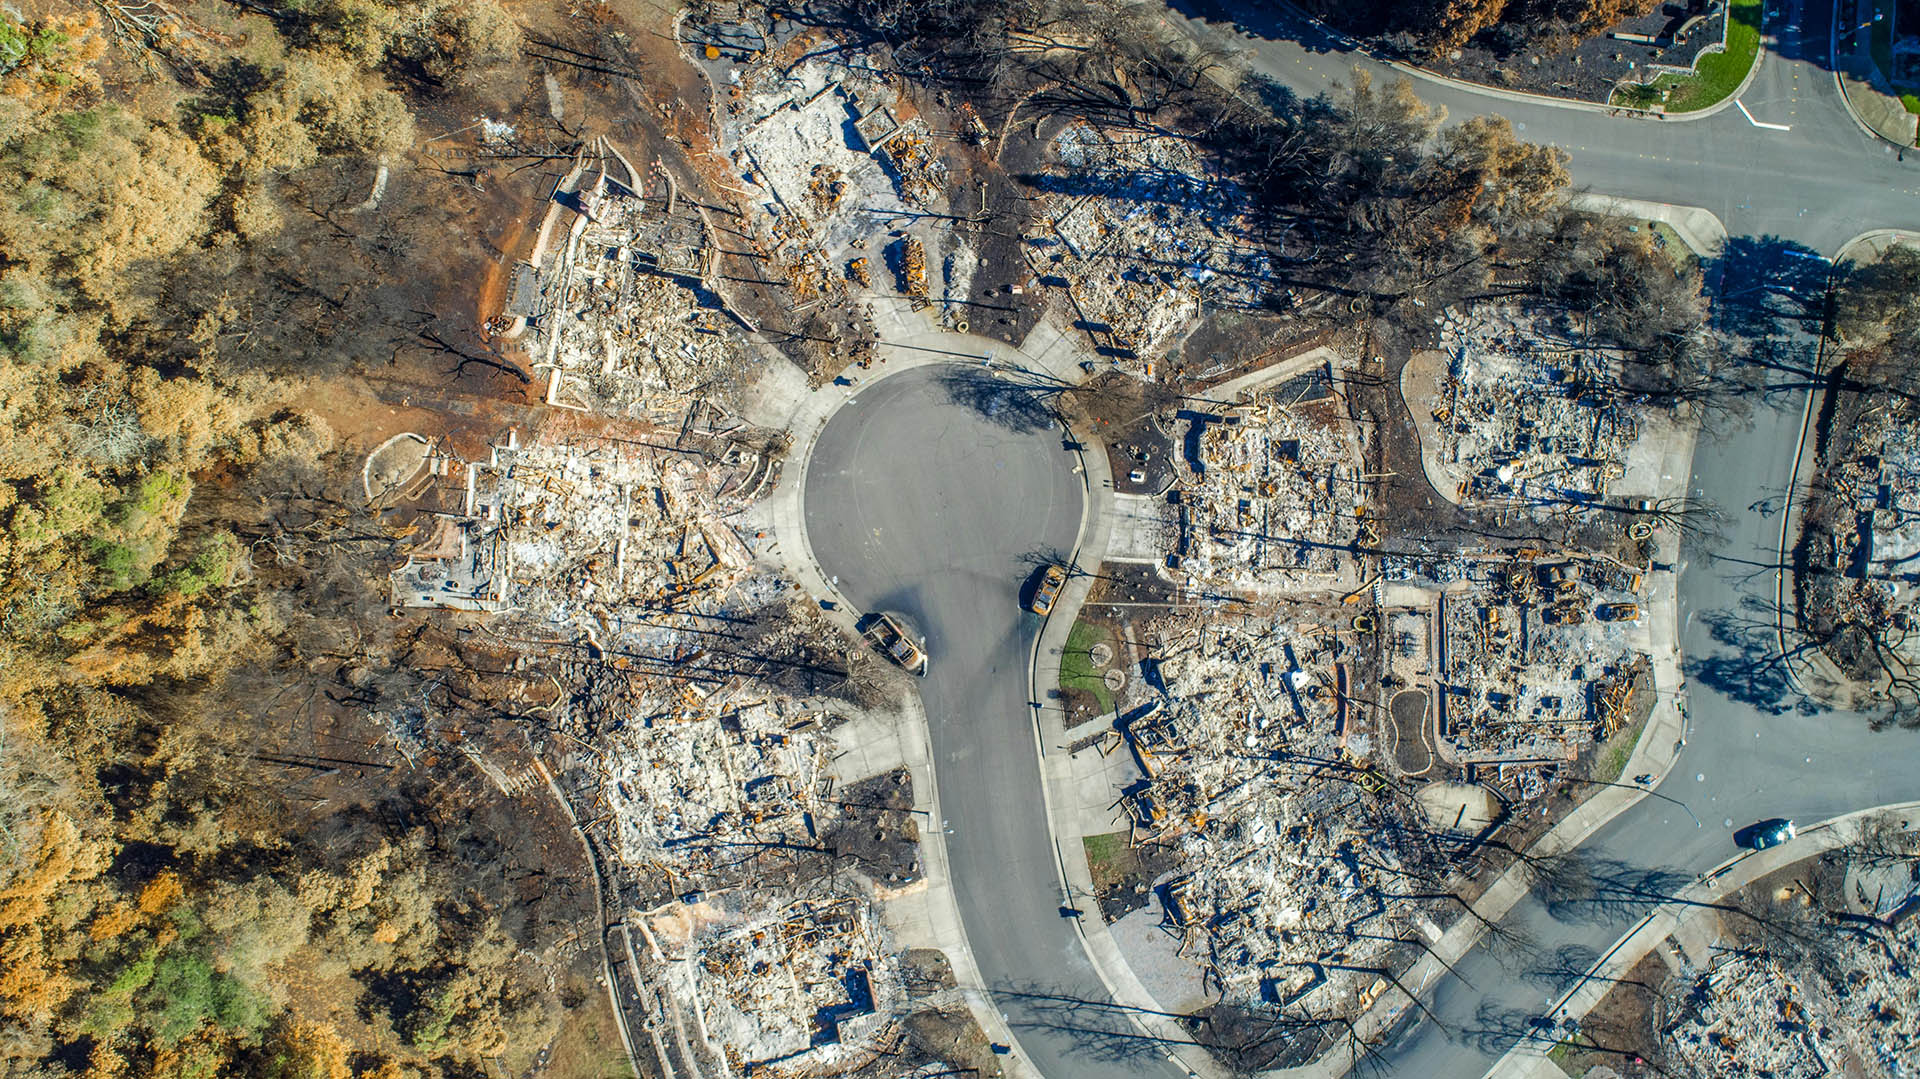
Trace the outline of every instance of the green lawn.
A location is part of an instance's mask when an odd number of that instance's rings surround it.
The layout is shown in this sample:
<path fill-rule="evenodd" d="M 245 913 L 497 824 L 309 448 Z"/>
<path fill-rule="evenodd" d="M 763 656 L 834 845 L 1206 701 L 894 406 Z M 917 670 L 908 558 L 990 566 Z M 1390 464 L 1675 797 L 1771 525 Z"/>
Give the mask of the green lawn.
<path fill-rule="evenodd" d="M 1735 93 L 1755 63 L 1761 38 L 1762 0 L 1732 0 L 1725 50 L 1701 57 L 1692 76 L 1662 75 L 1650 85 L 1621 87 L 1614 96 L 1614 104 L 1630 107 L 1648 108 L 1664 100 L 1668 113 L 1697 111 L 1719 103 Z"/>
<path fill-rule="evenodd" d="M 1105 834 L 1083 836 L 1083 842 L 1088 863 L 1096 876 L 1101 868 L 1109 866 L 1115 858 L 1129 851 L 1129 831 L 1121 831 Z"/>
<path fill-rule="evenodd" d="M 1072 627 L 1061 658 L 1060 683 L 1061 690 L 1083 690 L 1094 695 L 1101 714 L 1112 712 L 1114 705 L 1112 693 L 1106 687 L 1100 673 L 1093 668 L 1090 658 L 1090 652 L 1093 645 L 1104 642 L 1111 644 L 1111 635 L 1103 628 L 1082 620 Z"/>
<path fill-rule="evenodd" d="M 1697 64 L 1696 73 L 1670 92 L 1667 103 L 1669 112 L 1696 111 L 1718 103 L 1735 93 L 1755 63 L 1761 38 L 1762 0 L 1733 0 L 1729 8 L 1730 18 L 1725 51 L 1702 57 Z"/>

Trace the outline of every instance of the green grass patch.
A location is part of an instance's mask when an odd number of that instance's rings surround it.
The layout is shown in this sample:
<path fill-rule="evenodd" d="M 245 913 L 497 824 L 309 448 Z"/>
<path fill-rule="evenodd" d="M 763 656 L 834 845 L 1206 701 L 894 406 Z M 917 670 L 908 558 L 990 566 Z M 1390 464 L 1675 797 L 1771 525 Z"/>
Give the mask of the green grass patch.
<path fill-rule="evenodd" d="M 1101 714 L 1110 713 L 1114 707 L 1113 695 L 1106 687 L 1100 672 L 1093 668 L 1090 652 L 1093 646 L 1100 643 L 1112 644 L 1111 634 L 1104 628 L 1080 619 L 1072 628 L 1061 657 L 1060 674 L 1060 689 L 1065 690 L 1078 690 L 1088 692 L 1095 698 Z"/>
<path fill-rule="evenodd" d="M 1759 50 L 1763 9 L 1761 0 L 1732 0 L 1724 51 L 1699 57 L 1693 75 L 1664 74 L 1649 84 L 1634 84 L 1617 88 L 1612 99 L 1613 104 L 1627 107 L 1648 108 L 1664 103 L 1669 113 L 1698 111 L 1720 103 L 1735 93 L 1753 67 Z"/>
<path fill-rule="evenodd" d="M 1763 10 L 1761 0 L 1734 0 L 1729 6 L 1729 18 L 1725 51 L 1701 57 L 1696 66 L 1696 74 L 1683 80 L 1668 93 L 1667 107 L 1670 112 L 1696 111 L 1717 104 L 1735 93 L 1752 68 L 1759 50 Z"/>
<path fill-rule="evenodd" d="M 1122 831 L 1105 834 L 1084 836 L 1083 842 L 1089 866 L 1097 877 L 1100 870 L 1111 866 L 1121 856 L 1129 854 L 1128 832 Z"/>
<path fill-rule="evenodd" d="M 1677 270 L 1685 272 L 1698 267 L 1698 258 L 1686 244 L 1677 231 L 1663 222 L 1649 222 L 1649 228 L 1663 242 L 1660 246 L 1661 252 L 1667 256 Z"/>

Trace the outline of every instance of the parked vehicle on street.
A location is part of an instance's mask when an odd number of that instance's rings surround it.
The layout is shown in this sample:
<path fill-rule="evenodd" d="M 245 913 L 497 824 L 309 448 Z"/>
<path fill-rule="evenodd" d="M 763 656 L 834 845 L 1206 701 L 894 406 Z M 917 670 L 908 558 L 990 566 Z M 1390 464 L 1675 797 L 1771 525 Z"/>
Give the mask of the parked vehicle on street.
<path fill-rule="evenodd" d="M 1794 838 L 1796 834 L 1793 821 L 1783 818 L 1775 818 L 1758 822 L 1735 833 L 1735 844 L 1757 851 L 1765 850 L 1782 844 Z"/>
<path fill-rule="evenodd" d="M 863 618 L 860 630 L 863 635 L 875 648 L 902 668 L 916 675 L 925 676 L 928 666 L 928 659 L 924 649 L 910 637 L 897 619 L 886 613 L 874 613 Z"/>
<path fill-rule="evenodd" d="M 1036 587 L 1028 608 L 1033 613 L 1044 616 L 1050 612 L 1066 579 L 1066 570 L 1056 563 L 1046 567 Z"/>

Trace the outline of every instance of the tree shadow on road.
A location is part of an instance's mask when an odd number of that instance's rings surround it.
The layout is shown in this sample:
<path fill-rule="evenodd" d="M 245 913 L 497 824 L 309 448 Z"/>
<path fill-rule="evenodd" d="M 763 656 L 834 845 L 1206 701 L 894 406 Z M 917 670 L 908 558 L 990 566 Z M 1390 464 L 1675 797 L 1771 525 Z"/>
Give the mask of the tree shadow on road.
<path fill-rule="evenodd" d="M 1781 652 L 1773 603 L 1750 595 L 1742 599 L 1737 609 L 1708 611 L 1701 618 L 1717 648 L 1712 654 L 1690 657 L 1682 663 L 1687 676 L 1715 692 L 1767 714 L 1778 715 L 1790 712 L 1813 716 L 1820 708 L 1795 688 L 1788 665 L 1800 653 L 1816 645 L 1803 638 L 1790 645 L 1787 653 Z"/>
<path fill-rule="evenodd" d="M 965 408 L 993 424 L 1014 433 L 1036 433 L 1055 425 L 1055 416 L 1045 388 L 1019 384 L 993 376 L 989 371 L 967 368 L 952 368 L 939 375 L 939 383 L 951 403 Z"/>
<path fill-rule="evenodd" d="M 1819 335 L 1826 314 L 1831 264 L 1813 248 L 1776 236 L 1730 236 L 1721 252 L 1703 267 L 1708 281 L 1713 283 L 1715 319 L 1721 330 L 1755 340 L 1796 332 Z"/>
<path fill-rule="evenodd" d="M 1110 1000 L 1081 997 L 1064 987 L 1027 983 L 995 987 L 993 996 L 1007 1010 L 1008 1020 L 1016 1035 L 1032 1031 L 1057 1036 L 1071 1044 L 1074 1058 L 1114 1065 L 1137 1065 L 1165 1059 L 1170 1046 L 1197 1043 L 1172 1040 L 1150 1034 L 1134 1022 L 1134 1016 L 1180 1019 L 1175 1013 L 1149 1012 L 1121 1005 Z"/>
<path fill-rule="evenodd" d="M 1626 925 L 1646 914 L 1652 907 L 1674 900 L 1681 890 L 1695 878 L 1690 873 L 1670 867 L 1639 865 L 1577 849 L 1527 860 L 1528 874 L 1533 888 L 1550 917 L 1565 924 Z"/>

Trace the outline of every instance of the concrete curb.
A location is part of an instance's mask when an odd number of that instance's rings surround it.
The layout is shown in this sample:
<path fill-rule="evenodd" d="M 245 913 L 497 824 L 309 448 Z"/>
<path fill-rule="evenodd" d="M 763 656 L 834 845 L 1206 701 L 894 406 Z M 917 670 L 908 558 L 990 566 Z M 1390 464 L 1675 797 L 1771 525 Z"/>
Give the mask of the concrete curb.
<path fill-rule="evenodd" d="M 1788 558 L 1789 547 L 1795 545 L 1801 532 L 1800 517 L 1804 508 L 1804 500 L 1797 497 L 1802 469 L 1811 466 L 1815 448 L 1810 438 L 1812 417 L 1817 404 L 1824 401 L 1825 351 L 1823 346 L 1818 353 L 1813 384 L 1808 387 L 1800 428 L 1798 449 L 1787 484 L 1777 551 L 1777 566 L 1775 575 L 1776 631 L 1776 647 L 1792 688 L 1804 696 L 1814 697 L 1800 678 L 1786 640 L 1787 599 L 1789 591 L 1797 598 L 1797 582 Z M 1797 602 L 1793 611 L 1797 629 L 1799 622 Z"/>
<path fill-rule="evenodd" d="M 1713 903 L 1775 871 L 1846 845 L 1859 836 L 1859 826 L 1872 816 L 1899 815 L 1906 829 L 1920 828 L 1920 802 L 1905 802 L 1873 807 L 1834 817 L 1804 829 L 1794 840 L 1764 851 L 1744 851 L 1723 861 L 1648 915 L 1619 939 L 1593 967 L 1546 1012 L 1545 1019 L 1582 1018 L 1602 1001 L 1615 982 L 1685 923 L 1701 915 L 1703 905 Z M 1510 1049 L 1486 1074 L 1489 1079 L 1503 1079 L 1533 1073 L 1531 1059 L 1544 1059 L 1551 1047 L 1535 1042 Z"/>
<path fill-rule="evenodd" d="M 1802 532 L 1803 499 L 1798 497 L 1801 473 L 1816 467 L 1816 446 L 1810 438 L 1812 416 L 1824 406 L 1827 392 L 1824 381 L 1829 368 L 1826 351 L 1823 345 L 1814 374 L 1815 384 L 1809 387 L 1800 428 L 1799 447 L 1788 482 L 1777 551 L 1776 592 L 1776 647 L 1786 674 L 1795 691 L 1834 710 L 1850 710 L 1853 704 L 1831 693 L 1827 685 L 1846 687 L 1853 683 L 1818 649 L 1796 661 L 1787 645 L 1787 600 L 1789 592 L 1797 598 L 1797 582 L 1788 558 L 1788 550 L 1797 545 Z M 1920 244 L 1920 232 L 1897 229 L 1875 229 L 1856 235 L 1841 246 L 1833 261 L 1836 266 L 1857 256 L 1856 248 L 1870 248 L 1880 243 L 1875 255 L 1897 244 Z M 1825 679 L 1821 689 L 1812 689 L 1799 677 L 1802 666 Z M 1796 602 L 1792 615 L 1798 630 L 1799 610 Z"/>

